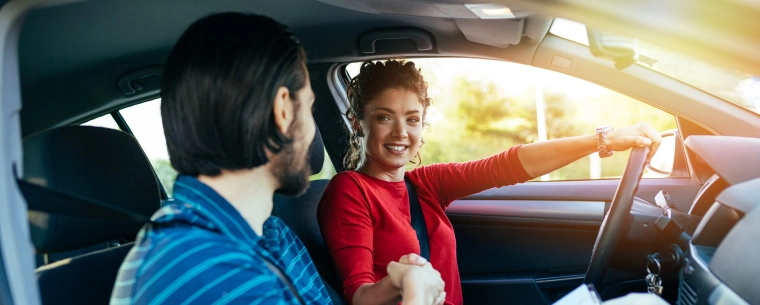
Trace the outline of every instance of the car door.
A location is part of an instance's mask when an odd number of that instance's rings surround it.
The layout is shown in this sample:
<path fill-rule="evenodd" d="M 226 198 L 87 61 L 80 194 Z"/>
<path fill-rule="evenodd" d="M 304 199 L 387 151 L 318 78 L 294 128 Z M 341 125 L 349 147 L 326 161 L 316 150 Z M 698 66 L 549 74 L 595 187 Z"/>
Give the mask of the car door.
<path fill-rule="evenodd" d="M 446 212 L 454 227 L 457 240 L 457 252 L 464 297 L 467 304 L 493 304 L 509 299 L 511 304 L 550 304 L 582 283 L 591 257 L 591 253 L 606 209 L 611 201 L 618 183 L 616 179 L 603 180 L 532 182 L 489 190 L 455 201 Z M 680 205 L 689 204 L 699 188 L 698 184 L 686 177 L 657 178 L 642 179 L 637 196 L 652 203 L 655 193 L 668 190 Z"/>

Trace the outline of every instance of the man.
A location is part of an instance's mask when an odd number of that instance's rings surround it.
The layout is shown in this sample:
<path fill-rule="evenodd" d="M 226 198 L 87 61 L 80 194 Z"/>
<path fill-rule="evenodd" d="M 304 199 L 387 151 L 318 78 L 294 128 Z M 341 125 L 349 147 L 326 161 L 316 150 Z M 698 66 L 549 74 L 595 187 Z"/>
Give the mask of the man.
<path fill-rule="evenodd" d="M 310 86 L 303 48 L 286 27 L 267 17 L 234 13 L 211 15 L 195 22 L 180 38 L 168 58 L 163 72 L 161 109 L 168 150 L 172 165 L 180 174 L 174 186 L 175 202 L 167 204 L 154 214 L 150 222 L 138 235 L 137 241 L 120 268 L 110 304 L 228 304 L 331 304 L 326 289 L 302 243 L 282 221 L 271 215 L 273 193 L 300 194 L 308 185 L 307 151 L 316 130 L 311 112 L 314 96 Z M 403 292 L 404 303 L 425 304 L 440 303 L 443 288 L 441 278 L 423 258 L 408 254 L 388 267 L 395 287 Z"/>

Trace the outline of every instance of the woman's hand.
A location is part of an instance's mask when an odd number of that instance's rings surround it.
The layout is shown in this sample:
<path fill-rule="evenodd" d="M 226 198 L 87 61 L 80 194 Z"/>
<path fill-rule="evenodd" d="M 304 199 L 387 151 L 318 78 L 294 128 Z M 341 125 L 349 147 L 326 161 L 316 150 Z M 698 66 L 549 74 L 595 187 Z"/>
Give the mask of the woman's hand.
<path fill-rule="evenodd" d="M 388 264 L 387 271 L 392 284 L 401 292 L 403 305 L 439 305 L 444 303 L 446 294 L 444 291 L 444 283 L 441 278 L 439 272 L 435 270 L 429 262 L 415 253 L 400 257 L 399 262 L 392 262 Z"/>
<path fill-rule="evenodd" d="M 662 139 L 660 133 L 645 123 L 638 123 L 634 125 L 620 129 L 614 129 L 607 134 L 606 141 L 609 148 L 615 151 L 620 151 L 627 150 L 633 147 L 650 147 L 649 158 L 655 153 L 660 144 Z"/>
<path fill-rule="evenodd" d="M 415 253 L 411 253 L 401 257 L 399 260 L 399 263 L 404 264 L 422 266 L 426 265 L 429 262 L 425 258 Z"/>

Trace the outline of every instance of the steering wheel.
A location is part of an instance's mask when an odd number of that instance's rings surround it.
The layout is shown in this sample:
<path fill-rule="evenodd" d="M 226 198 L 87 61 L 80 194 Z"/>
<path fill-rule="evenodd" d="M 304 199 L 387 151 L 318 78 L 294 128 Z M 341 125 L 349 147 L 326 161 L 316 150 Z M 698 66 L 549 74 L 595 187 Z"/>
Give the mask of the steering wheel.
<path fill-rule="evenodd" d="M 609 266 L 609 262 L 618 242 L 625 233 L 626 218 L 630 212 L 646 162 L 649 147 L 636 147 L 631 150 L 629 159 L 624 172 L 614 196 L 609 210 L 602 224 L 593 249 L 590 264 L 583 283 L 589 284 L 593 284 L 600 293 L 603 291 L 602 285 L 605 273 Z"/>

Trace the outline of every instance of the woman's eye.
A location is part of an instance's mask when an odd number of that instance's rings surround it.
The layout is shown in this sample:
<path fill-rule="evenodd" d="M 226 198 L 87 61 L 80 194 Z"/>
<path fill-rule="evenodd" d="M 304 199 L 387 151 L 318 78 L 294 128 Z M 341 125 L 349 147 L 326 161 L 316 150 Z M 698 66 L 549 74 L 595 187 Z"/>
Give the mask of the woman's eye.
<path fill-rule="evenodd" d="M 381 121 L 390 121 L 391 119 L 390 117 L 385 115 L 380 115 L 382 116 L 378 116 L 378 120 Z"/>
<path fill-rule="evenodd" d="M 420 119 L 419 121 L 419 118 L 413 117 L 411 119 L 410 117 L 407 121 L 411 123 L 419 123 Z"/>

